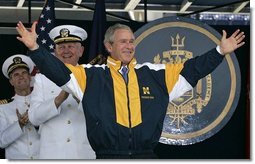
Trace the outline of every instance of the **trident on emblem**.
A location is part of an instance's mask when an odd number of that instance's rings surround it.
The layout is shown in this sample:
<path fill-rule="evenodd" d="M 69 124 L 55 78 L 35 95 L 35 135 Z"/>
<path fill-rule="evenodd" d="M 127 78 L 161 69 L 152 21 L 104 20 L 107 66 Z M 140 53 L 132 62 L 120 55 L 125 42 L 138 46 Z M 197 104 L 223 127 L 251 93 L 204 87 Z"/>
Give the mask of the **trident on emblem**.
<path fill-rule="evenodd" d="M 173 41 L 175 41 L 173 37 L 171 35 L 172 45 L 170 46 L 175 47 L 176 47 L 177 52 L 179 49 L 179 47 L 184 47 L 184 44 L 185 36 L 181 39 L 181 43 L 179 40 L 180 40 L 180 37 L 178 33 L 177 34 L 175 40 L 176 38 L 176 42 Z"/>

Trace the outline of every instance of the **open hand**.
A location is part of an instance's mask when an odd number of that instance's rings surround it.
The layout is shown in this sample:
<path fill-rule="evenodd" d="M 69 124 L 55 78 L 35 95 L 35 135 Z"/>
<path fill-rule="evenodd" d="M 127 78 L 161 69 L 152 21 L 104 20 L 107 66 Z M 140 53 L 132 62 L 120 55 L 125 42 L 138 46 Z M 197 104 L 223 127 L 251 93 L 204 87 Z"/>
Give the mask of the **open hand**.
<path fill-rule="evenodd" d="M 238 30 L 236 30 L 229 38 L 225 38 L 227 37 L 227 34 L 225 30 L 223 30 L 223 35 L 221 39 L 220 46 L 220 51 L 222 55 L 225 55 L 231 53 L 237 49 L 238 48 L 245 44 L 245 42 L 243 42 L 243 40 L 245 37 L 244 32 L 240 32 L 239 28 Z"/>
<path fill-rule="evenodd" d="M 25 44 L 26 47 L 30 50 L 35 50 L 39 47 L 36 41 L 37 39 L 36 28 L 37 22 L 34 22 L 32 25 L 32 26 L 30 30 L 26 29 L 22 22 L 20 20 L 17 24 L 16 29 L 18 33 L 20 36 L 17 37 L 17 39 Z"/>

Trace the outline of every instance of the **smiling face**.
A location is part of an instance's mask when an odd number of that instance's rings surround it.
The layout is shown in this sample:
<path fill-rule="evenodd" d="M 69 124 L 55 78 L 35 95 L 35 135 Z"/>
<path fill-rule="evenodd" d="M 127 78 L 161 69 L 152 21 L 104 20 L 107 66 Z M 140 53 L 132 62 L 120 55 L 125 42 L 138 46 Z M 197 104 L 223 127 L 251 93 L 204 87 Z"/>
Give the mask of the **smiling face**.
<path fill-rule="evenodd" d="M 105 43 L 105 46 L 113 59 L 117 60 L 122 62 L 123 65 L 126 65 L 133 59 L 135 50 L 134 40 L 135 40 L 134 36 L 132 31 L 125 29 L 117 29 L 114 33 L 113 38 L 114 39 L 110 42 Z"/>
<path fill-rule="evenodd" d="M 65 42 L 67 43 L 62 43 L 56 44 L 55 53 L 56 57 L 62 61 L 64 63 L 75 65 L 77 65 L 80 57 L 81 57 L 84 51 L 84 47 L 82 46 L 80 42 Z"/>

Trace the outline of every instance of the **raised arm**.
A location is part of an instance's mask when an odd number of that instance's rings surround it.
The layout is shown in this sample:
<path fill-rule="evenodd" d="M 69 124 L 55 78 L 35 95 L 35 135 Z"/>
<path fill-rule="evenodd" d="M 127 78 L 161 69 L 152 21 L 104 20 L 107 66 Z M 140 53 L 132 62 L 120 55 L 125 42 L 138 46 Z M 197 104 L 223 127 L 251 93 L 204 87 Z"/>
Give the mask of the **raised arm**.
<path fill-rule="evenodd" d="M 203 55 L 199 56 L 196 57 L 189 60 L 184 63 L 184 66 L 180 73 L 181 75 L 172 90 L 169 96 L 169 100 L 171 101 L 171 100 L 180 96 L 189 90 L 196 86 L 197 83 L 200 79 L 209 74 L 221 63 L 224 58 L 225 55 L 229 54 L 244 44 L 243 40 L 245 37 L 244 33 L 242 32 L 238 29 L 228 38 L 227 37 L 226 38 L 227 34 L 223 29 L 223 35 L 219 46 L 217 46 L 217 50 L 214 48 Z M 172 70 L 170 73 L 172 74 Z M 183 78 L 184 76 L 185 80 Z"/>
<path fill-rule="evenodd" d="M 35 29 L 36 31 L 36 26 L 37 22 L 34 22 L 30 30 L 26 29 L 22 23 L 23 22 L 18 22 L 16 29 L 20 36 L 17 37 L 18 40 L 25 44 L 25 45 L 29 49 L 28 54 L 33 61 L 39 69 L 42 74 L 43 74 L 57 85 L 67 92 L 71 94 L 75 97 L 80 101 L 83 93 L 85 89 L 85 87 L 84 83 L 86 83 L 85 79 L 84 68 L 81 66 L 71 66 L 70 63 L 68 67 L 67 66 L 68 64 L 66 65 L 53 55 L 45 49 L 40 46 L 40 48 L 38 45 L 36 41 L 37 35 Z M 76 78 L 81 79 L 82 76 L 84 80 L 77 81 Z"/>
<path fill-rule="evenodd" d="M 67 83 L 70 79 L 70 77 L 71 71 L 66 67 L 64 63 L 63 63 L 53 55 L 52 54 L 41 47 L 39 47 L 36 41 L 37 35 L 35 29 L 36 31 L 36 26 L 37 22 L 34 22 L 30 30 L 28 29 L 19 21 L 17 25 L 16 29 L 20 36 L 16 38 L 23 43 L 29 50 L 28 54 L 33 61 L 39 69 L 41 73 L 48 77 L 48 78 L 60 87 Z"/>
<path fill-rule="evenodd" d="M 203 55 L 193 58 L 185 62 L 183 70 L 181 72 L 182 76 L 194 87 L 197 84 L 198 80 L 204 77 L 209 74 L 214 70 L 217 68 L 217 67 L 222 61 L 225 55 L 229 54 L 236 50 L 238 48 L 245 44 L 246 43 L 242 41 L 245 37 L 244 32 L 240 32 L 239 28 L 228 38 L 226 38 L 227 34 L 224 29 L 223 31 L 223 35 L 220 43 L 217 50 L 215 48 L 209 51 Z"/>

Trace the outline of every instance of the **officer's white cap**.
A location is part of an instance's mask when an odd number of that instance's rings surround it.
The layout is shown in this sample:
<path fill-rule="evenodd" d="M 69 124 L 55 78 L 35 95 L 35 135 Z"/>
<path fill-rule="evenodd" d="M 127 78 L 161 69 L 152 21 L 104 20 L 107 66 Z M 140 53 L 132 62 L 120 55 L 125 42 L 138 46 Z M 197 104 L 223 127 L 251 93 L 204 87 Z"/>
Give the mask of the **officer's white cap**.
<path fill-rule="evenodd" d="M 28 56 L 21 54 L 16 54 L 12 56 L 11 56 L 5 60 L 4 64 L 3 62 L 2 70 L 3 74 L 9 79 L 9 76 L 11 72 L 17 68 L 24 67 L 22 68 L 27 68 L 29 71 L 30 74 L 33 70 L 35 65 L 32 60 Z"/>
<path fill-rule="evenodd" d="M 73 25 L 59 25 L 61 26 L 57 26 L 50 31 L 49 35 L 50 37 L 55 43 L 56 44 L 64 42 L 80 42 L 84 41 L 87 37 L 87 32 L 83 29 L 77 26 Z"/>

